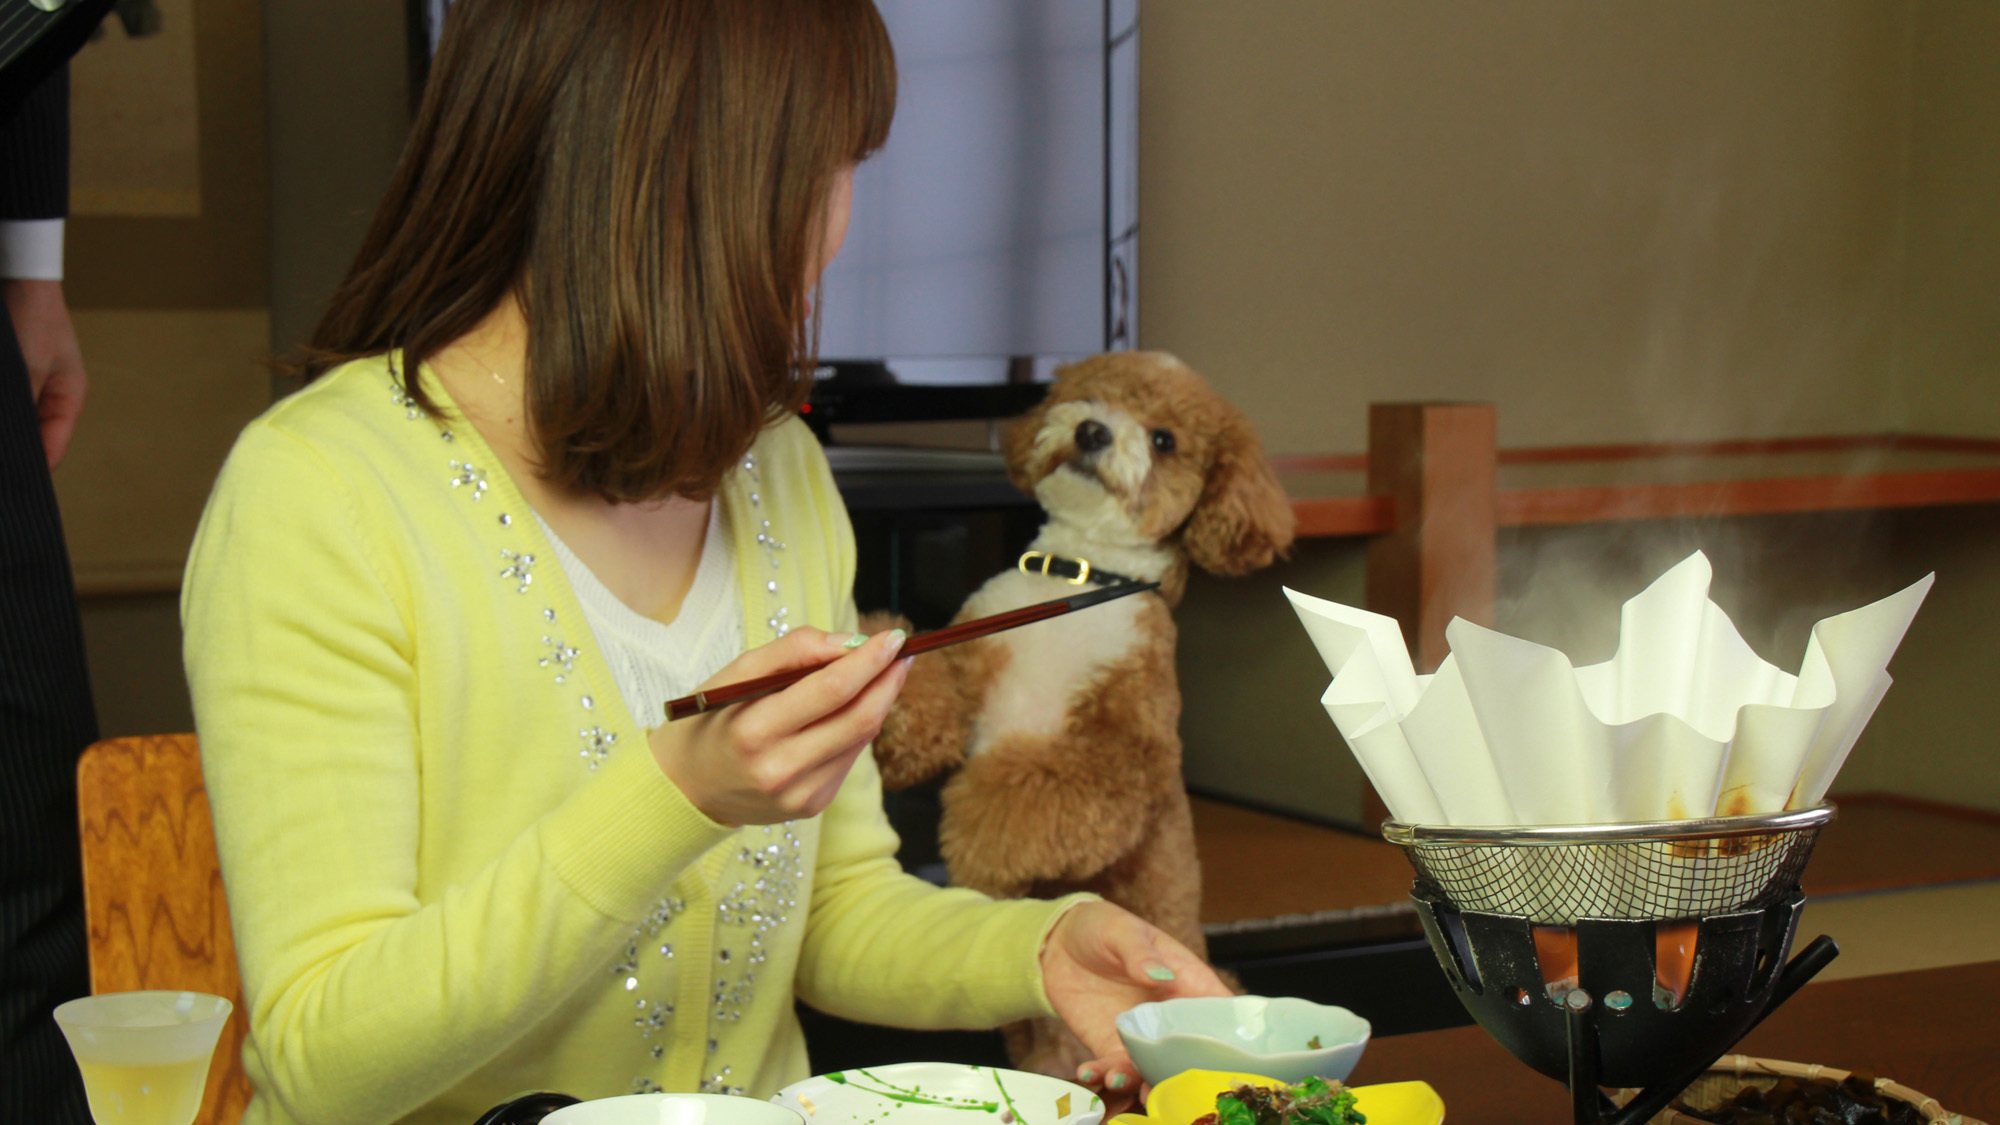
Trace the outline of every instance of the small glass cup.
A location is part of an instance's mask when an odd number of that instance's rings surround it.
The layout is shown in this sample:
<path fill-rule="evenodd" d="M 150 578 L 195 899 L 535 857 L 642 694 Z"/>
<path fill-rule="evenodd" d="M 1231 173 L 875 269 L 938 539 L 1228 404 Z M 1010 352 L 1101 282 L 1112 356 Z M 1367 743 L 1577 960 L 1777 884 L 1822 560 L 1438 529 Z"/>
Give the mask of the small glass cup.
<path fill-rule="evenodd" d="M 136 991 L 103 994 L 72 1000 L 57 1007 L 53 1015 L 65 1035 L 81 1071 L 91 1113 L 96 1125 L 190 1125 L 200 1110 L 212 1054 L 233 1006 L 228 999 L 192 991 Z"/>

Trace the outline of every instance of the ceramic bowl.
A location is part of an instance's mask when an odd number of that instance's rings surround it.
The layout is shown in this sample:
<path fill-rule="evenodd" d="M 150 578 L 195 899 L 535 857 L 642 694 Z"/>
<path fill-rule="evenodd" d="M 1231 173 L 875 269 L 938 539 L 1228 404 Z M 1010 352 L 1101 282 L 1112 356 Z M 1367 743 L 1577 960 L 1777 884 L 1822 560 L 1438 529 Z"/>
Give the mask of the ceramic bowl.
<path fill-rule="evenodd" d="M 1370 1023 L 1345 1008 L 1315 1004 L 1301 999 L 1240 996 L 1181 998 L 1143 1004 L 1119 1014 L 1115 1023 L 1129 1054 L 1147 1082 L 1155 1085 L 1181 1072 L 1194 1069 L 1253 1073 L 1292 1084 L 1312 1076 L 1343 1082 L 1359 1060 L 1371 1032 Z"/>
<path fill-rule="evenodd" d="M 778 1104 L 745 1097 L 700 1094 L 656 1093 L 612 1097 L 577 1103 L 557 1110 L 542 1119 L 543 1125 L 803 1125 L 797 1113 Z"/>
<path fill-rule="evenodd" d="M 1004 1069 L 944 1063 L 907 1063 L 836 1072 L 807 1079 L 784 1088 L 771 1100 L 804 1118 L 808 1125 L 1059 1125 L 1100 1125 L 1104 1108 L 1101 1098 L 1082 1086 L 1051 1077 Z"/>

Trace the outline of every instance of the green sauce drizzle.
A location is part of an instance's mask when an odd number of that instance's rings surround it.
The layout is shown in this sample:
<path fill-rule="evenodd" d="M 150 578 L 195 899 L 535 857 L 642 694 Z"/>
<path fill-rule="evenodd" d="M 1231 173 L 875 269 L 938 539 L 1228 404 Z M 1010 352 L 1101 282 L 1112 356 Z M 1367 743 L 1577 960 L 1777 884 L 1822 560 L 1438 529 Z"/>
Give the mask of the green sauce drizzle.
<path fill-rule="evenodd" d="M 1022 1116 L 1018 1111 L 1000 1081 L 997 1070 L 992 1076 L 994 1083 L 1002 1099 L 1006 1103 L 1008 1111 L 1016 1125 L 1026 1125 Z"/>
<path fill-rule="evenodd" d="M 904 1087 L 898 1086 L 871 1073 L 864 1068 L 856 1072 L 875 1085 L 865 1085 L 852 1079 L 844 1073 L 831 1073 L 825 1076 L 830 1080 L 885 1099 L 901 1103 L 964 1111 L 999 1112 L 1000 1103 L 924 1093 L 918 1086 Z"/>

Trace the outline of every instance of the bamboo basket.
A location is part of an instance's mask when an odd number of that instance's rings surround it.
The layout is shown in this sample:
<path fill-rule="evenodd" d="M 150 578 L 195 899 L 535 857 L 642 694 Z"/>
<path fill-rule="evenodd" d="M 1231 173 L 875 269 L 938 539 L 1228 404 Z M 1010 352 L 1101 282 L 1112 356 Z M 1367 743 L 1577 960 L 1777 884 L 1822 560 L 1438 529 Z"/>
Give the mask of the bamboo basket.
<path fill-rule="evenodd" d="M 1734 1054 L 1720 1058 L 1704 1077 L 1692 1084 L 1676 1101 L 1704 1110 L 1721 1104 L 1746 1084 L 1769 1089 L 1783 1076 L 1803 1080 L 1826 1079 L 1837 1083 L 1848 1077 L 1849 1071 L 1813 1064 L 1802 1064 Z M 1877 1092 L 1915 1106 L 1930 1125 L 1985 1125 L 1980 1121 L 1946 1110 L 1934 1098 L 1880 1077 L 1875 1084 Z M 1648 1125 L 1710 1125 L 1669 1108 L 1655 1116 Z M 1617 1100 L 1622 1104 L 1637 1092 L 1622 1090 Z"/>

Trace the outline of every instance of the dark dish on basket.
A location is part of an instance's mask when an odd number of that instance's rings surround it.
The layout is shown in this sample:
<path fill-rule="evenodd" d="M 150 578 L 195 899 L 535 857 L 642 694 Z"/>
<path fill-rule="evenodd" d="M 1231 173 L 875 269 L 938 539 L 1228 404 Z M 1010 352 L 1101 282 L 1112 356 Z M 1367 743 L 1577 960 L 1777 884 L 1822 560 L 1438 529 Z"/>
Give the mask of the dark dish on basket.
<path fill-rule="evenodd" d="M 1714 1108 L 1698 1109 L 1678 1100 L 1670 1108 L 1686 1117 L 1728 1125 L 1757 1125 L 1798 1122 L 1808 1125 L 1924 1125 L 1927 1118 L 1915 1105 L 1881 1091 L 1875 1079 L 1865 1071 L 1856 1071 L 1837 1082 L 1828 1077 L 1809 1079 L 1786 1076 L 1768 1087 L 1748 1082 Z"/>

